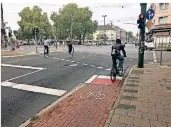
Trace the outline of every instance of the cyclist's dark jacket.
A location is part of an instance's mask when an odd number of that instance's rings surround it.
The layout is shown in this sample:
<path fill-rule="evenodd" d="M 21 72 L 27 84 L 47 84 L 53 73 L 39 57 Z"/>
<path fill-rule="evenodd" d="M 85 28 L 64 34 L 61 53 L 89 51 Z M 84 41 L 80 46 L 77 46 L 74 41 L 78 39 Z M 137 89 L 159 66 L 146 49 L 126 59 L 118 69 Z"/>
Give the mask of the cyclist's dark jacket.
<path fill-rule="evenodd" d="M 121 49 L 125 58 L 126 56 L 126 52 L 124 48 L 125 46 L 119 43 L 117 43 L 113 46 L 112 47 L 112 52 L 111 53 L 112 55 L 114 50 L 114 54 L 117 56 L 120 56 L 121 55 L 120 52 Z"/>
<path fill-rule="evenodd" d="M 73 51 L 72 50 L 72 44 L 68 44 L 69 52 Z"/>

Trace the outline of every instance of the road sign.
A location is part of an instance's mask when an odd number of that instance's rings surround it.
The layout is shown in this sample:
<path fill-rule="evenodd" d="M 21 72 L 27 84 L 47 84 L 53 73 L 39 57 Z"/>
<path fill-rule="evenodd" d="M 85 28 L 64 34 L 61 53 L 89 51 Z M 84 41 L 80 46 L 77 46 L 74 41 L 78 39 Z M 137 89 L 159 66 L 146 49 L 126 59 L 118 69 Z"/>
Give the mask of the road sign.
<path fill-rule="evenodd" d="M 146 14 L 146 18 L 147 20 L 151 20 L 154 16 L 154 10 L 153 9 L 149 9 Z"/>
<path fill-rule="evenodd" d="M 149 20 L 146 24 L 146 26 L 149 30 L 151 28 L 153 24 L 151 20 Z"/>

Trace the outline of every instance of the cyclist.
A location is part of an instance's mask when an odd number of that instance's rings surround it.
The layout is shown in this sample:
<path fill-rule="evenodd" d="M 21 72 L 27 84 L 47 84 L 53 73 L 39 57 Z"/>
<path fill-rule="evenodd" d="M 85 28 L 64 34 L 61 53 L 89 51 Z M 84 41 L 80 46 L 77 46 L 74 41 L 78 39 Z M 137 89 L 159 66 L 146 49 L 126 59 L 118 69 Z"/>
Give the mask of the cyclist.
<path fill-rule="evenodd" d="M 71 58 L 72 54 L 73 47 L 70 41 L 68 44 L 68 52 Z"/>
<path fill-rule="evenodd" d="M 44 55 L 47 54 L 48 56 L 49 52 L 49 41 L 45 36 L 44 45 Z"/>
<path fill-rule="evenodd" d="M 116 63 L 117 58 L 119 61 L 119 67 L 117 68 L 122 69 L 123 72 L 123 67 L 124 59 L 125 56 L 126 58 L 126 53 L 125 48 L 124 50 L 125 45 L 121 44 L 121 40 L 119 39 L 117 39 L 116 42 L 116 44 L 112 46 L 111 54 L 112 58 L 113 65 L 117 64 Z M 123 58 L 123 56 L 122 56 L 120 52 L 122 50 L 124 56 Z"/>

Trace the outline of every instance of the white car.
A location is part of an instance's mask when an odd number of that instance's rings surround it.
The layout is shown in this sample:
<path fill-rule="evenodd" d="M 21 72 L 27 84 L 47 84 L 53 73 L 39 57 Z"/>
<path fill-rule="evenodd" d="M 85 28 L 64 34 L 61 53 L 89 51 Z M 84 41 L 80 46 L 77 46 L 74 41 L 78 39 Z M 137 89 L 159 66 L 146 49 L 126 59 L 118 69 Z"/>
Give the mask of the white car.
<path fill-rule="evenodd" d="M 152 42 L 145 42 L 145 50 L 151 49 L 150 50 L 156 49 L 155 48 L 154 41 Z"/>

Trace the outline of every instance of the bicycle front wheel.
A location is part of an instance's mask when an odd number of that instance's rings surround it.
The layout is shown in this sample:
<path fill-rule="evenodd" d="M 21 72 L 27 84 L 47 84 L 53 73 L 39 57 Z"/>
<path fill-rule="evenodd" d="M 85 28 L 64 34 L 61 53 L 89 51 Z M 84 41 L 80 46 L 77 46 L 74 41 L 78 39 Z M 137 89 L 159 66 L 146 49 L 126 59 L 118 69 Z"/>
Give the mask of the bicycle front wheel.
<path fill-rule="evenodd" d="M 110 75 L 111 80 L 113 83 L 116 79 L 116 68 L 114 67 L 112 67 Z"/>

